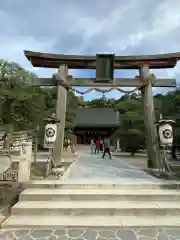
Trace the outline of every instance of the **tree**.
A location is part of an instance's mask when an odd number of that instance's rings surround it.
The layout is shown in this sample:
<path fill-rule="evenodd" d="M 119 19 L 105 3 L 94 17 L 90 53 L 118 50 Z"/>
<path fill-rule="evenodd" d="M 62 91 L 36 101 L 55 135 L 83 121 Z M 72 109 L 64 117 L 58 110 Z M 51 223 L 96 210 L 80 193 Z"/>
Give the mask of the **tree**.
<path fill-rule="evenodd" d="M 73 135 L 73 130 L 75 126 L 75 124 L 76 110 L 78 106 L 78 99 L 75 95 L 73 91 L 68 91 L 67 96 L 66 116 L 65 129 L 65 138 L 71 139 Z M 51 87 L 53 88 L 42 88 L 41 90 L 44 95 L 45 106 L 44 109 L 44 116 L 49 117 L 56 113 L 57 92 L 57 88 L 55 87 Z M 42 146 L 44 142 L 44 121 L 41 121 L 44 119 L 41 119 L 40 123 L 39 136 L 39 144 Z"/>
<path fill-rule="evenodd" d="M 76 111 L 78 107 L 78 99 L 75 95 L 73 91 L 68 91 L 67 102 L 66 120 L 65 133 L 65 137 L 70 138 L 72 138 L 73 134 L 73 130 L 76 124 L 75 120 L 76 116 Z"/>
<path fill-rule="evenodd" d="M 120 124 L 118 129 L 116 130 L 112 136 L 112 138 L 120 139 L 120 144 L 121 148 L 125 151 L 130 152 L 132 155 L 136 153 L 139 149 L 143 149 L 145 146 L 145 138 L 144 129 L 143 114 L 142 103 L 140 98 L 134 95 L 133 94 L 130 98 L 129 96 L 124 97 L 122 101 L 115 105 L 115 109 L 119 111 L 120 113 Z"/>
<path fill-rule="evenodd" d="M 40 88 L 31 88 L 31 82 L 36 76 L 28 71 L 25 70 L 15 63 L 10 63 L 4 60 L 0 60 L 0 114 L 1 124 L 5 131 L 4 140 L 5 138 L 4 145 L 5 148 L 9 148 L 10 140 L 7 136 L 14 131 L 27 130 L 31 129 L 36 126 L 43 112 L 44 108 L 44 100 L 43 95 Z"/>
<path fill-rule="evenodd" d="M 104 97 L 98 99 L 94 99 L 90 101 L 85 102 L 85 106 L 96 108 L 110 108 L 114 106 L 116 100 L 112 99 L 107 99 Z"/>

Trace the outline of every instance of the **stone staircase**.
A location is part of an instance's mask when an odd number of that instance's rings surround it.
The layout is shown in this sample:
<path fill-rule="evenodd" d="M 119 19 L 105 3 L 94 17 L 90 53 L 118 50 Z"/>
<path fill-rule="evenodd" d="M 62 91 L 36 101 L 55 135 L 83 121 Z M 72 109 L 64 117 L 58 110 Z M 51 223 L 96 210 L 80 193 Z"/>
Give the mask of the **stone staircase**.
<path fill-rule="evenodd" d="M 27 189 L 22 192 L 18 203 L 12 208 L 10 217 L 2 224 L 2 228 L 11 228 L 15 229 L 20 228 L 58 227 L 125 227 L 147 227 L 151 226 L 158 227 L 180 226 L 180 189 L 180 183 L 176 182 L 172 183 L 167 182 L 165 183 L 144 182 L 110 183 L 104 183 L 100 184 L 96 183 L 84 183 L 52 181 L 35 181 L 28 184 Z"/>

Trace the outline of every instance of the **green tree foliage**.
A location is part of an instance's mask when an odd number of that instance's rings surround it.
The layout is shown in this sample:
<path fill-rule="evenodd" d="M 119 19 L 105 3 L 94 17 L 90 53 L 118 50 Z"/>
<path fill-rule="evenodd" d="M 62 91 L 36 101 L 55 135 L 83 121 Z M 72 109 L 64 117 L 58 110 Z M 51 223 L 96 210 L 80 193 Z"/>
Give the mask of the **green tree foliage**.
<path fill-rule="evenodd" d="M 130 97 L 128 96 L 124 96 L 123 100 L 118 103 L 113 107 L 120 112 L 120 123 L 119 127 L 114 133 L 111 138 L 116 138 L 120 140 L 120 144 L 122 149 L 125 151 L 130 152 L 134 154 L 140 149 L 144 149 L 145 145 L 145 140 L 144 127 L 143 116 L 142 103 L 141 98 L 135 95 L 131 95 Z"/>
<path fill-rule="evenodd" d="M 96 108 L 106 108 L 113 107 L 115 102 L 115 100 L 113 99 L 107 99 L 104 97 L 103 97 L 99 99 L 94 99 L 90 101 L 84 101 L 86 102 L 79 104 L 83 106 L 83 105 L 86 106 Z"/>
<path fill-rule="evenodd" d="M 2 60 L 0 60 L 0 116 L 1 124 L 5 131 L 5 137 L 10 133 L 14 131 L 25 130 L 32 129 L 37 124 L 44 109 L 43 108 L 44 98 L 40 88 L 38 89 L 32 88 L 30 84 L 36 76 L 20 67 L 18 64 L 12 62 L 12 63 Z M 5 146 L 7 148 L 9 143 L 6 137 Z M 38 110 L 41 109 L 41 112 Z"/>
<path fill-rule="evenodd" d="M 76 110 L 78 106 L 78 100 L 74 93 L 75 92 L 69 91 L 67 97 L 67 103 L 66 116 L 65 135 L 66 138 L 71 138 L 73 134 L 73 131 L 75 126 L 75 122 Z M 53 88 L 42 88 L 41 92 L 42 91 L 43 92 L 45 101 L 44 108 L 44 116 L 49 117 L 56 113 L 56 108 L 57 94 L 56 87 L 51 87 Z M 39 121 L 40 128 L 39 133 L 39 142 L 42 146 L 44 139 L 44 122 L 42 118 L 41 121 Z"/>
<path fill-rule="evenodd" d="M 172 119 L 176 121 L 175 128 L 175 144 L 180 146 L 180 89 L 175 89 L 177 90 L 168 93 L 164 96 L 161 98 L 163 99 L 162 103 L 162 112 L 164 116 L 164 117 Z"/>
<path fill-rule="evenodd" d="M 69 91 L 68 93 L 67 102 L 66 121 L 66 126 L 65 133 L 65 137 L 70 138 L 72 137 L 74 128 L 76 124 L 75 120 L 76 114 L 76 110 L 78 107 L 78 100 L 73 91 Z"/>
<path fill-rule="evenodd" d="M 32 80 L 37 77 L 32 73 L 26 70 L 21 67 L 16 63 L 10 62 L 4 60 L 0 60 L 0 118 L 1 128 L 5 129 L 5 147 L 8 147 L 9 143 L 8 139 L 6 137 L 9 133 L 16 131 L 29 130 L 34 129 L 39 125 L 39 134 L 40 142 L 43 143 L 44 133 L 44 119 L 51 116 L 56 112 L 56 88 L 54 87 L 50 88 L 34 87 L 31 86 Z M 77 98 L 73 92 L 69 91 L 67 101 L 66 124 L 66 130 L 65 135 L 69 137 L 72 136 L 74 125 L 75 127 L 75 112 L 78 105 Z"/>

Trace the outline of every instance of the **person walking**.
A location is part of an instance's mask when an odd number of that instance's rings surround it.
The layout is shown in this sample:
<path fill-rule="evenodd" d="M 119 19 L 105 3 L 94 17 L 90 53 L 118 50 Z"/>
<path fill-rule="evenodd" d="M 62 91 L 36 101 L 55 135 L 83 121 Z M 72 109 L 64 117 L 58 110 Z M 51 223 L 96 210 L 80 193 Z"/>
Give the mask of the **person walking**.
<path fill-rule="evenodd" d="M 90 143 L 91 153 L 92 155 L 94 152 L 94 140 L 92 139 Z"/>
<path fill-rule="evenodd" d="M 100 146 L 100 142 L 97 138 L 95 145 L 96 145 L 95 150 L 95 154 L 99 154 Z"/>
<path fill-rule="evenodd" d="M 103 152 L 103 140 L 101 138 L 100 143 L 100 152 Z"/>
<path fill-rule="evenodd" d="M 104 150 L 102 158 L 104 159 L 106 152 L 109 156 L 110 160 L 111 160 L 110 145 L 110 141 L 107 137 L 104 141 Z"/>

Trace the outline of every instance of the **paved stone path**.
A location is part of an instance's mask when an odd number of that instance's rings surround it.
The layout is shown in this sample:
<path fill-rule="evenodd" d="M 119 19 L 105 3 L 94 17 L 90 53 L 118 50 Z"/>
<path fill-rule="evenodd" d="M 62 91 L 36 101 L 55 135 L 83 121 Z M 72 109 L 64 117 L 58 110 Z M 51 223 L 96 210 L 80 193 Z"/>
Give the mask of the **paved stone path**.
<path fill-rule="evenodd" d="M 101 154 L 97 155 L 86 154 L 82 154 L 78 160 L 72 164 L 70 168 L 68 170 L 64 175 L 64 179 L 68 179 L 72 178 L 76 179 L 85 178 L 90 180 L 88 181 L 90 181 L 96 178 L 107 179 L 111 179 L 116 178 L 120 179 L 133 180 L 135 179 L 140 180 L 144 180 L 159 181 L 159 180 L 136 168 L 132 166 L 125 163 L 125 161 L 113 157 L 110 161 L 107 155 L 105 159 L 101 159 Z"/>
<path fill-rule="evenodd" d="M 116 229 L 112 229 L 106 228 L 102 229 L 86 228 L 62 228 L 60 229 L 45 229 L 23 230 L 19 230 L 8 232 L 4 232 L 0 233 L 0 239 L 5 240 L 74 240 L 112 240 L 116 240 L 114 239 L 121 240 L 180 240 L 180 229 L 175 228 L 161 229 L 155 228 L 151 228 L 121 229 L 123 228 Z"/>

